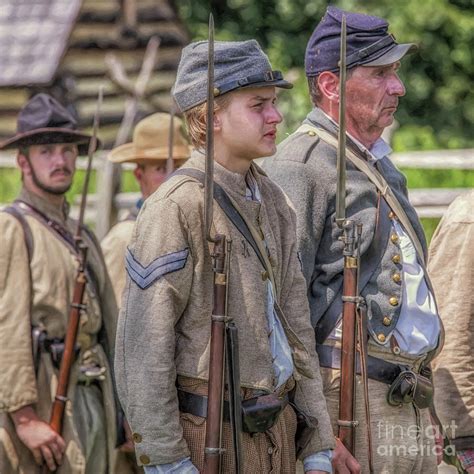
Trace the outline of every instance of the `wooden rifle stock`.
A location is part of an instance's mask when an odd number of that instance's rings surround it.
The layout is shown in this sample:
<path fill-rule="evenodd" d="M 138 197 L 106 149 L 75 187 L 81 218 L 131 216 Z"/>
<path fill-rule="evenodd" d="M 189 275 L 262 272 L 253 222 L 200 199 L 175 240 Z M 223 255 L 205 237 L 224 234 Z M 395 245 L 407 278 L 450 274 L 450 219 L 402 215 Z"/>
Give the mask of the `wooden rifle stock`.
<path fill-rule="evenodd" d="M 354 407 L 356 359 L 356 306 L 355 299 L 357 296 L 357 264 L 353 256 L 344 256 L 343 285 L 343 305 L 342 328 L 341 359 L 341 376 L 339 410 L 339 421 L 338 419 L 339 430 L 338 435 L 341 441 L 352 454 L 354 454 L 354 429 L 357 425 Z"/>
<path fill-rule="evenodd" d="M 69 314 L 67 330 L 64 345 L 64 349 L 60 365 L 58 377 L 58 383 L 55 398 L 53 402 L 50 421 L 50 425 L 57 433 L 61 434 L 62 430 L 64 412 L 66 403 L 71 370 L 75 357 L 75 350 L 81 311 L 84 307 L 83 301 L 87 280 L 85 274 L 85 261 L 87 254 L 87 247 L 83 246 L 82 253 L 82 261 L 77 272 L 73 296 Z"/>
<path fill-rule="evenodd" d="M 225 354 L 226 306 L 227 290 L 227 282 L 225 265 L 226 259 L 226 237 L 220 234 L 216 234 L 213 253 L 214 292 L 211 327 L 208 396 L 208 406 L 206 430 L 204 461 L 204 474 L 216 474 L 220 472 L 220 466 L 222 450 L 221 445 L 222 419 L 224 380 Z"/>

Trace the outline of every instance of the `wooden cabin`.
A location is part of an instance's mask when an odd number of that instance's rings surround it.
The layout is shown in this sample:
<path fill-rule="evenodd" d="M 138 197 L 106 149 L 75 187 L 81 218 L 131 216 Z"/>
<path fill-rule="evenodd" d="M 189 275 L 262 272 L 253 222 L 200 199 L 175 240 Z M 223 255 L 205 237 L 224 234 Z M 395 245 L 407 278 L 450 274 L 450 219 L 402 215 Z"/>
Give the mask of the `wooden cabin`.
<path fill-rule="evenodd" d="M 15 134 L 17 113 L 29 98 L 37 92 L 48 92 L 76 113 L 80 127 L 86 130 L 91 129 L 99 85 L 104 85 L 104 99 L 101 115 L 100 137 L 107 149 L 112 146 L 123 116 L 126 94 L 111 81 L 105 59 L 107 54 L 113 53 L 123 65 L 129 77 L 134 80 L 140 70 L 146 47 L 151 37 L 156 36 L 161 40 L 154 72 L 147 89 L 147 98 L 140 102 L 136 121 L 156 111 L 169 111 L 171 105 L 170 92 L 182 49 L 189 41 L 188 31 L 179 18 L 173 0 L 2 0 L 0 11 L 0 141 Z"/>

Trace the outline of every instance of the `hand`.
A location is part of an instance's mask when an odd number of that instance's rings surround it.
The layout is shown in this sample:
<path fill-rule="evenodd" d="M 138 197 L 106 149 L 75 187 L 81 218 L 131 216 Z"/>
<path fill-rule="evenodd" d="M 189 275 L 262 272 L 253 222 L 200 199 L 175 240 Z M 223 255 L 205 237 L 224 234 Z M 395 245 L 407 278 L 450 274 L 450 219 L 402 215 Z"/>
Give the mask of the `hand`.
<path fill-rule="evenodd" d="M 361 474 L 361 467 L 357 460 L 354 458 L 340 440 L 336 437 L 336 446 L 333 452 L 333 456 L 332 463 L 334 470 L 335 474 Z"/>
<path fill-rule="evenodd" d="M 42 465 L 44 459 L 50 471 L 55 471 L 57 467 L 61 464 L 66 445 L 64 439 L 51 428 L 49 424 L 39 419 L 34 410 L 31 406 L 26 406 L 10 414 L 15 425 L 16 432 L 18 437 L 32 453 L 37 464 Z"/>
<path fill-rule="evenodd" d="M 443 436 L 441 432 L 441 428 L 439 425 L 431 415 L 431 423 L 433 427 L 433 431 L 435 434 L 435 441 L 437 460 L 437 465 L 441 464 L 443 460 L 444 446 L 444 441 Z"/>
<path fill-rule="evenodd" d="M 474 474 L 474 466 L 470 467 L 466 470 L 467 474 Z"/>
<path fill-rule="evenodd" d="M 124 419 L 123 424 L 126 440 L 118 449 L 122 452 L 129 453 L 133 453 L 135 449 L 134 446 L 131 429 L 127 421 L 125 420 Z"/>

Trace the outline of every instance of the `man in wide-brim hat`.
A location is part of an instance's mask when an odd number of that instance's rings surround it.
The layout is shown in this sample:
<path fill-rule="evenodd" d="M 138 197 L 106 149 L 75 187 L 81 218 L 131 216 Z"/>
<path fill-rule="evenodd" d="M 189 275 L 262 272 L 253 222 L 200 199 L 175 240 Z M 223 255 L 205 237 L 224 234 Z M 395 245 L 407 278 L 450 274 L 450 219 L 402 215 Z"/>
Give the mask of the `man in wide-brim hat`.
<path fill-rule="evenodd" d="M 133 172 L 140 187 L 142 196 L 124 219 L 115 225 L 101 242 L 107 268 L 112 280 L 116 297 L 119 304 L 125 283 L 126 274 L 124 262 L 126 248 L 131 238 L 134 225 L 140 209 L 145 199 L 155 192 L 167 177 L 168 158 L 172 157 L 172 168 L 175 169 L 181 166 L 190 155 L 190 148 L 184 133 L 182 120 L 174 116 L 173 123 L 171 154 L 169 149 L 171 117 L 166 113 L 155 113 L 145 118 L 138 123 L 135 128 L 132 142 L 116 147 L 109 153 L 108 158 L 112 163 L 132 163 L 137 164 Z"/>
<path fill-rule="evenodd" d="M 0 212 L 0 227 L 2 234 L 0 257 L 2 272 L 0 282 L 0 390 L 0 473 L 15 474 L 19 472 L 36 472 L 40 464 L 46 463 L 49 469 L 65 474 L 94 473 L 111 474 L 114 468 L 116 436 L 114 396 L 109 358 L 114 346 L 115 324 L 117 310 L 114 295 L 97 240 L 87 228 L 83 233 L 83 239 L 88 248 L 87 281 L 78 337 L 79 354 L 73 367 L 62 433 L 58 434 L 48 424 L 61 359 L 78 264 L 74 239 L 76 222 L 69 217 L 65 194 L 72 184 L 78 154 L 86 152 L 92 137 L 77 130 L 77 123 L 69 111 L 48 94 L 37 94 L 19 112 L 17 134 L 0 144 L 0 149 L 18 149 L 17 162 L 22 174 L 23 188 L 14 203 Z"/>

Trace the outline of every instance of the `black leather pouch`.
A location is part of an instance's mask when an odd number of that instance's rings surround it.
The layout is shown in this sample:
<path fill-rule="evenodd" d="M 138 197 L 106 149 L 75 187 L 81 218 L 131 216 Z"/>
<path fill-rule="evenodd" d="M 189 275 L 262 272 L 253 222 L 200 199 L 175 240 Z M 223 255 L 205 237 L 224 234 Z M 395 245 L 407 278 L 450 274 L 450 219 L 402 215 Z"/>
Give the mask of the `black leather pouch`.
<path fill-rule="evenodd" d="M 274 425 L 280 414 L 286 406 L 288 402 L 287 398 L 280 399 L 276 394 L 270 394 L 249 399 L 242 401 L 242 423 L 243 431 L 249 433 L 261 433 L 266 431 Z"/>
<path fill-rule="evenodd" d="M 433 386 L 430 380 L 426 377 L 409 370 L 403 370 L 390 386 L 387 396 L 388 403 L 393 406 L 398 406 L 407 403 L 413 403 L 417 408 L 422 409 L 427 408 L 431 405 L 433 396 Z"/>

